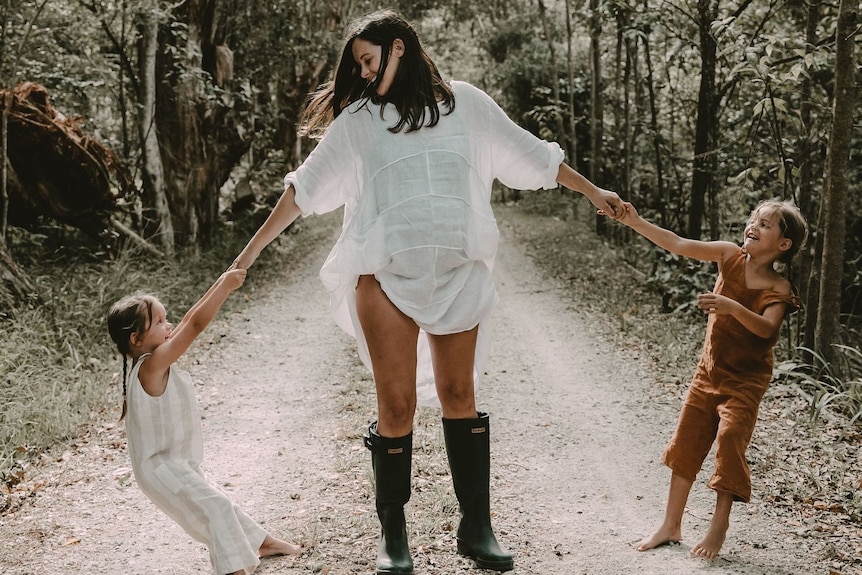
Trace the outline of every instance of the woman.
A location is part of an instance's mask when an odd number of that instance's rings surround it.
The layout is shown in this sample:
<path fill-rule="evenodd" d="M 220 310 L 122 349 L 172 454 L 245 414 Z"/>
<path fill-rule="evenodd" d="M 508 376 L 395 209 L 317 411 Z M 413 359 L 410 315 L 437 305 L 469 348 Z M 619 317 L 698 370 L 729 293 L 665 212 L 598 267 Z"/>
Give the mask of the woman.
<path fill-rule="evenodd" d="M 375 377 L 379 419 L 370 425 L 366 439 L 375 473 L 377 512 L 382 526 L 377 561 L 377 574 L 413 573 L 403 509 L 410 496 L 412 424 L 417 402 L 441 406 L 446 448 L 462 515 L 457 534 L 459 552 L 473 558 L 480 567 L 504 572 L 513 568 L 513 557 L 499 545 L 490 526 L 488 416 L 476 410 L 474 388 L 489 356 L 489 315 L 497 299 L 492 270 L 499 234 L 489 200 L 494 179 L 516 189 L 552 188 L 560 184 L 587 196 L 600 211 L 622 216 L 622 203 L 616 194 L 600 189 L 564 163 L 560 146 L 539 139 L 513 123 L 488 95 L 466 82 L 444 82 L 411 25 L 391 10 L 363 16 L 350 27 L 333 79 L 314 94 L 304 114 L 301 132 L 322 138 L 300 167 L 285 177 L 285 191 L 273 211 L 235 261 L 235 267 L 248 268 L 267 245 L 299 216 L 345 208 L 342 233 L 319 274 L 330 294 L 332 312 L 339 325 L 356 338 L 360 355 Z"/>

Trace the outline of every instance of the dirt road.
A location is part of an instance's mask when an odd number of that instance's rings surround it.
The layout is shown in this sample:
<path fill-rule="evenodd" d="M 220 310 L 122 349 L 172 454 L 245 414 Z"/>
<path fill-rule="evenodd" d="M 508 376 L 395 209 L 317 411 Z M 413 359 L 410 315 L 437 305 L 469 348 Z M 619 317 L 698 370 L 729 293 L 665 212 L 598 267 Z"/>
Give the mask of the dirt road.
<path fill-rule="evenodd" d="M 622 357 L 604 337 L 604 320 L 578 310 L 555 284 L 541 278 L 504 223 L 496 274 L 502 301 L 495 313 L 491 366 L 478 395 L 480 409 L 491 413 L 493 520 L 499 537 L 516 555 L 516 575 L 738 574 L 769 575 L 828 573 L 775 522 L 761 515 L 757 504 L 737 506 L 723 555 L 711 564 L 688 557 L 688 550 L 706 530 L 715 496 L 704 487 L 708 468 L 694 487 L 681 544 L 641 554 L 631 546 L 660 522 L 669 474 L 657 459 L 677 417 L 678 403 L 653 386 L 648 372 L 636 357 Z M 360 437 L 375 411 L 372 381 L 356 357 L 352 343 L 331 321 L 317 271 L 337 233 L 337 216 L 305 220 L 289 241 L 294 243 L 291 268 L 276 275 L 253 270 L 234 310 L 221 314 L 182 364 L 196 379 L 204 418 L 205 471 L 271 532 L 305 546 L 302 557 L 265 560 L 257 573 L 354 575 L 373 573 L 377 526 L 370 486 L 370 461 Z M 18 512 L 0 518 L 0 572 L 4 575 L 56 575 L 74 573 L 122 575 L 209 573 L 207 553 L 142 496 L 131 477 L 122 427 L 107 422 L 38 472 L 43 485 Z M 413 498 L 407 510 L 417 574 L 448 575 L 480 571 L 455 553 L 453 533 L 457 518 L 437 411 L 422 410 L 417 414 Z"/>

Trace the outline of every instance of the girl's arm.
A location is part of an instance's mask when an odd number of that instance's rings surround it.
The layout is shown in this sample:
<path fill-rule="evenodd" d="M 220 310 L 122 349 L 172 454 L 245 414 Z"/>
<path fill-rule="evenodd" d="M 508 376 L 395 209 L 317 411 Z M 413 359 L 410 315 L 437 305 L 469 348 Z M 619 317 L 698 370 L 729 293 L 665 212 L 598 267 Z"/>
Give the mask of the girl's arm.
<path fill-rule="evenodd" d="M 787 305 L 779 302 L 767 306 L 762 315 L 754 312 L 733 299 L 712 293 L 699 294 L 697 301 L 698 308 L 708 314 L 730 314 L 749 331 L 759 337 L 767 339 L 773 336 L 779 329 L 784 317 Z"/>
<path fill-rule="evenodd" d="M 229 295 L 244 282 L 247 271 L 242 268 L 224 272 L 197 303 L 193 305 L 167 340 L 153 351 L 151 355 L 141 366 L 139 376 L 143 388 L 150 396 L 160 396 L 165 390 L 171 365 L 180 358 L 214 317 Z"/>
<path fill-rule="evenodd" d="M 254 263 L 263 249 L 268 245 L 295 220 L 302 213 L 295 200 L 295 189 L 291 183 L 285 190 L 273 210 L 232 264 L 231 268 L 237 268 L 246 269 Z"/>
<path fill-rule="evenodd" d="M 630 203 L 624 201 L 624 208 L 623 215 L 617 219 L 656 245 L 675 254 L 704 261 L 713 261 L 721 263 L 726 258 L 737 252 L 740 247 L 731 242 L 721 241 L 706 241 L 684 238 L 669 230 L 660 227 L 642 218 Z"/>
<path fill-rule="evenodd" d="M 556 181 L 560 184 L 587 197 L 601 214 L 606 214 L 614 218 L 619 218 L 624 214 L 625 209 L 622 201 L 616 193 L 600 188 L 595 185 L 588 179 L 564 162 L 560 164 Z"/>

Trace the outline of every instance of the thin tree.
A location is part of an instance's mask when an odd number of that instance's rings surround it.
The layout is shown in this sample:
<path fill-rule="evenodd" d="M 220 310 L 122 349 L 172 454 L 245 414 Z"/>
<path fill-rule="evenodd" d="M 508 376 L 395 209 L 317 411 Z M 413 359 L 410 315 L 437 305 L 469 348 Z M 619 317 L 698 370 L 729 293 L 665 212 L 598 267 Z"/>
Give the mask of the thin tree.
<path fill-rule="evenodd" d="M 592 181 L 600 181 L 600 160 L 602 152 L 603 128 L 603 110 L 602 93 L 603 89 L 601 59 L 602 50 L 600 43 L 602 31 L 602 21 L 600 9 L 600 0 L 590 0 L 589 6 L 590 14 L 590 49 L 591 71 L 591 102 L 590 123 L 591 129 L 590 140 L 591 144 L 590 149 L 589 176 Z M 601 232 L 605 225 L 604 218 L 596 216 L 596 232 Z"/>
<path fill-rule="evenodd" d="M 831 131 L 828 150 L 826 184 L 822 202 L 823 226 L 823 251 L 821 263 L 819 303 L 815 334 L 815 348 L 835 368 L 837 355 L 834 345 L 839 342 L 842 273 L 845 237 L 845 208 L 848 189 L 847 178 L 855 102 L 855 60 L 854 49 L 856 40 L 859 0 L 840 0 L 836 33 L 835 85 Z"/>
<path fill-rule="evenodd" d="M 700 239 L 702 230 L 702 221 L 707 199 L 714 185 L 715 147 L 717 136 L 716 70 L 717 60 L 717 44 L 711 30 L 712 23 L 718 18 L 718 0 L 697 0 L 697 20 L 701 61 L 700 80 L 698 93 L 691 192 L 687 228 L 687 237 Z"/>
<path fill-rule="evenodd" d="M 798 146 L 799 152 L 798 160 L 799 170 L 799 193 L 796 201 L 800 209 L 810 222 L 814 222 L 813 214 L 816 207 L 812 202 L 812 193 L 814 177 L 812 167 L 814 159 L 814 136 L 812 107 L 812 80 L 809 74 L 805 74 L 802 79 L 800 90 L 800 122 L 802 132 Z M 801 295 L 805 303 L 804 324 L 800 330 L 802 334 L 802 344 L 805 349 L 812 351 L 815 347 L 815 332 L 819 294 L 819 267 L 814 263 L 820 261 L 820 254 L 815 254 L 813 249 L 806 249 L 801 253 L 799 274 Z M 820 18 L 820 0 L 808 0 L 805 26 L 806 52 L 813 51 L 817 43 L 817 30 Z M 809 238 L 816 250 L 819 251 L 819 239 Z M 814 358 L 806 356 L 805 361 L 811 362 Z"/>
<path fill-rule="evenodd" d="M 649 116 L 653 159 L 656 177 L 655 202 L 659 215 L 660 226 L 667 227 L 667 202 L 664 179 L 664 171 L 662 153 L 662 139 L 658 119 L 658 104 L 655 89 L 656 78 L 654 74 L 650 43 L 651 25 L 649 19 L 643 18 L 641 22 L 642 32 L 639 37 L 644 54 L 643 56 L 647 71 L 646 84 L 649 102 Z M 644 0 L 644 13 L 648 13 L 648 0 Z"/>
<path fill-rule="evenodd" d="M 559 74 L 555 43 L 555 37 L 553 25 L 549 20 L 546 7 L 543 0 L 538 1 L 540 17 L 542 22 L 543 30 L 550 56 L 551 91 L 551 95 L 553 102 L 553 114 L 559 139 L 560 137 L 565 142 L 567 137 L 564 126 L 563 118 L 560 112 L 560 97 Z"/>
<path fill-rule="evenodd" d="M 571 16 L 572 8 L 570 0 L 565 0 L 566 21 L 567 75 L 568 90 L 567 99 L 567 113 L 569 126 L 568 131 L 568 138 L 569 144 L 567 156 L 571 166 L 578 171 L 578 160 L 577 155 L 578 151 L 576 125 L 577 125 L 577 119 L 575 115 L 574 104 L 575 85 L 574 80 L 573 32 Z"/>
<path fill-rule="evenodd" d="M 9 77 L 4 94 L 3 110 L 0 119 L 0 308 L 4 313 L 13 310 L 18 302 L 35 294 L 35 289 L 28 276 L 20 268 L 9 253 L 6 244 L 9 200 L 8 187 L 8 120 L 14 100 L 14 86 L 19 62 L 35 23 L 49 0 L 43 0 L 30 20 L 22 40 L 19 45 L 9 72 Z M 0 30 L 0 73 L 4 68 L 6 54 L 5 48 L 8 44 L 8 28 L 11 11 L 11 0 L 5 0 L 3 5 L 2 26 Z"/>
<path fill-rule="evenodd" d="M 8 118 L 14 102 L 13 94 L 19 62 L 34 26 L 49 0 L 43 0 L 30 20 L 22 40 L 18 45 L 14 60 L 9 71 L 9 78 L 5 92 L 5 97 L 0 125 L 0 151 L 2 151 L 2 166 L 0 166 L 0 198 L 2 198 L 2 206 L 0 206 L 0 239 L 5 245 L 7 234 L 8 210 L 9 199 L 7 183 L 8 179 L 7 165 L 8 161 Z M 6 0 L 3 9 L 2 36 L 0 44 L 0 70 L 2 70 L 5 59 L 5 47 L 7 43 L 8 26 L 11 9 L 11 0 Z"/>
<path fill-rule="evenodd" d="M 174 251 L 174 231 L 167 196 L 165 173 L 156 121 L 157 105 L 157 54 L 159 43 L 160 14 L 155 4 L 140 11 L 141 51 L 139 55 L 139 95 L 140 114 L 138 126 L 141 144 L 143 191 L 152 222 L 157 242 L 168 256 Z"/>

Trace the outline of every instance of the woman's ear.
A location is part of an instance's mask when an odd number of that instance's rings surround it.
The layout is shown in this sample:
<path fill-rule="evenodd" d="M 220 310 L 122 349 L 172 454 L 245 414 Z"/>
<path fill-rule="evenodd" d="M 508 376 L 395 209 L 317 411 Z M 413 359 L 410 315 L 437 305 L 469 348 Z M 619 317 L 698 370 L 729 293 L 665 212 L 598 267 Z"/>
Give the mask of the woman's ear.
<path fill-rule="evenodd" d="M 405 49 L 404 41 L 400 38 L 394 38 L 391 49 L 391 54 L 393 54 L 400 58 L 404 55 Z"/>

